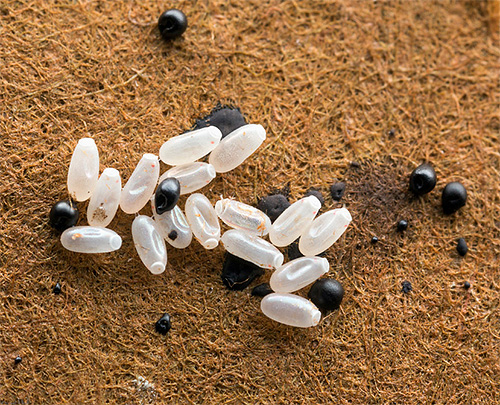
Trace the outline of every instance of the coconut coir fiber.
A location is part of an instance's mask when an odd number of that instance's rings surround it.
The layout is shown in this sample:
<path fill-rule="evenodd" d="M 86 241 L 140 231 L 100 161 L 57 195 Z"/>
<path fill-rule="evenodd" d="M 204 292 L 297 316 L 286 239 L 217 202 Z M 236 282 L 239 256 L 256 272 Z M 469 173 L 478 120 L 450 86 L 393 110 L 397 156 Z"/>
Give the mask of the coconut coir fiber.
<path fill-rule="evenodd" d="M 500 253 L 499 50 L 486 8 L 473 2 L 451 1 L 181 1 L 174 4 L 188 15 L 189 28 L 181 39 L 165 44 L 154 23 L 167 4 L 154 1 L 1 1 L 0 6 L 0 352 L 0 402 L 34 404 L 63 403 L 136 403 L 355 404 L 410 403 L 495 404 L 500 391 L 499 324 Z M 259 310 L 260 299 L 249 294 L 254 284 L 268 281 L 269 272 L 242 292 L 228 291 L 219 280 L 224 250 L 205 251 L 196 241 L 183 252 L 170 247 L 168 271 L 159 276 L 150 275 L 137 257 L 129 231 L 133 217 L 120 212 L 110 226 L 125 238 L 122 249 L 113 254 L 85 256 L 65 251 L 46 220 L 52 203 L 66 197 L 66 172 L 76 140 L 87 135 L 97 140 L 102 168 L 115 166 L 126 180 L 143 153 L 157 153 L 163 141 L 191 127 L 219 103 L 239 107 L 250 123 L 261 123 L 268 131 L 268 140 L 246 163 L 232 172 L 220 176 L 203 192 L 214 202 L 221 195 L 254 204 L 260 197 L 289 183 L 292 203 L 311 187 L 318 187 L 326 197 L 330 183 L 344 180 L 347 191 L 339 204 L 327 197 L 324 209 L 346 205 L 355 218 L 349 230 L 326 254 L 332 266 L 329 275 L 341 281 L 346 292 L 342 306 L 313 329 L 294 329 L 268 320 Z M 433 163 L 439 178 L 436 190 L 417 200 L 407 190 L 408 174 L 424 160 Z M 442 216 L 439 193 L 449 181 L 461 181 L 469 192 L 468 204 L 453 216 Z M 155 332 L 154 324 L 165 311 L 172 316 L 172 328 L 166 337 Z M 469 253 L 462 259 L 454 250 L 458 236 L 467 239 Z M 396 221 L 406 219 L 411 226 L 402 234 L 395 232 Z M 401 293 L 403 279 L 412 282 L 412 293 Z M 85 224 L 85 203 L 80 203 L 80 224 Z M 54 296 L 51 288 L 59 281 L 63 292 Z M 468 290 L 459 287 L 466 280 L 472 284 Z M 374 234 L 380 243 L 369 243 Z"/>

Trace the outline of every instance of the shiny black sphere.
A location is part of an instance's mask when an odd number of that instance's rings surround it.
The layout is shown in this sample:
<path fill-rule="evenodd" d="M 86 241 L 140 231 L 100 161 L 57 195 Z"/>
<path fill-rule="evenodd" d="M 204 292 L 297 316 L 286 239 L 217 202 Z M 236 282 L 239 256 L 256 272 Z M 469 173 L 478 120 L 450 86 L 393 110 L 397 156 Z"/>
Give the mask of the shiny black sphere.
<path fill-rule="evenodd" d="M 435 171 L 433 167 L 428 163 L 424 163 L 419 166 L 411 173 L 409 183 L 409 187 L 411 192 L 418 196 L 426 194 L 433 190 L 436 184 L 437 180 Z"/>
<path fill-rule="evenodd" d="M 405 220 L 400 220 L 397 224 L 397 230 L 400 232 L 402 232 L 408 228 L 408 222 Z"/>
<path fill-rule="evenodd" d="M 156 213 L 159 215 L 171 210 L 175 207 L 179 199 L 181 189 L 179 181 L 175 178 L 171 177 L 168 177 L 161 182 L 158 186 L 155 195 L 155 205 Z"/>
<path fill-rule="evenodd" d="M 341 284 L 335 280 L 327 278 L 318 280 L 313 284 L 308 293 L 310 299 L 320 310 L 324 311 L 335 310 L 339 308 L 344 295 L 344 290 Z"/>
<path fill-rule="evenodd" d="M 467 198 L 467 192 L 465 188 L 461 183 L 457 182 L 453 182 L 448 184 L 447 184 L 442 193 L 442 205 L 444 214 L 448 215 L 454 213 L 466 204 Z"/>
<path fill-rule="evenodd" d="M 186 31 L 187 27 L 187 18 L 185 14 L 181 11 L 176 9 L 171 9 L 161 14 L 158 21 L 158 27 L 160 32 L 162 36 L 165 40 L 171 40 L 179 37 Z"/>
<path fill-rule="evenodd" d="M 63 200 L 65 201 L 60 201 L 54 204 L 50 212 L 49 217 L 49 222 L 52 227 L 59 231 L 63 231 L 71 227 L 75 226 L 77 222 L 79 217 L 79 213 L 76 207 L 72 202 L 68 200 Z"/>

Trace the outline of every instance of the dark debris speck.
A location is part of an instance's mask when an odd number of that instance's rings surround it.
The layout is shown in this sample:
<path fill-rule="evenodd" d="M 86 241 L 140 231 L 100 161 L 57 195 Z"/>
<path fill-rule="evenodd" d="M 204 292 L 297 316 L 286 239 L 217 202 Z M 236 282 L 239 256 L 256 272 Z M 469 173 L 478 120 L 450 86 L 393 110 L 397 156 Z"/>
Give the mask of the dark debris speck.
<path fill-rule="evenodd" d="M 16 356 L 14 360 L 14 363 L 17 364 L 18 364 L 22 362 L 22 360 L 21 356 Z"/>
<path fill-rule="evenodd" d="M 373 236 L 371 240 L 372 245 L 373 244 L 375 244 L 379 241 L 378 237 L 374 236 Z"/>
<path fill-rule="evenodd" d="M 273 223 L 279 216 L 285 210 L 291 205 L 288 199 L 285 195 L 281 194 L 273 194 L 261 198 L 258 203 L 257 207 L 266 214 L 270 219 Z"/>
<path fill-rule="evenodd" d="M 466 281 L 463 283 L 463 288 L 467 290 L 468 290 L 471 286 L 470 282 Z"/>
<path fill-rule="evenodd" d="M 402 282 L 402 292 L 406 294 L 412 291 L 412 286 L 411 282 L 405 280 L 405 281 Z"/>
<path fill-rule="evenodd" d="M 468 247 L 466 242 L 464 238 L 459 238 L 457 242 L 456 250 L 460 256 L 464 256 L 466 255 L 468 251 Z"/>
<path fill-rule="evenodd" d="M 332 199 L 336 201 L 340 201 L 344 194 L 345 193 L 346 185 L 344 182 L 339 182 L 332 184 L 330 187 L 330 192 Z"/>
<path fill-rule="evenodd" d="M 173 241 L 178 237 L 178 234 L 176 230 L 172 230 L 168 235 L 168 238 Z"/>

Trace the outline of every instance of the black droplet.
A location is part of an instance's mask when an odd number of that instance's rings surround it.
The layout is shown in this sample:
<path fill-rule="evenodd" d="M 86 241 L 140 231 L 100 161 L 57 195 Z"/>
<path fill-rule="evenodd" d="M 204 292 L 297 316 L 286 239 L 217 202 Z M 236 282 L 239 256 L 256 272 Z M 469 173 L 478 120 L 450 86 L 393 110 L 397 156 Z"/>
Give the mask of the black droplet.
<path fill-rule="evenodd" d="M 266 214 L 270 219 L 273 223 L 279 216 L 284 211 L 291 205 L 286 196 L 282 194 L 274 194 L 261 198 L 258 203 L 258 208 Z"/>
<path fill-rule="evenodd" d="M 378 237 L 374 236 L 373 236 L 371 240 L 372 245 L 373 244 L 375 244 L 379 241 Z"/>
<path fill-rule="evenodd" d="M 470 282 L 466 281 L 463 283 L 463 288 L 467 290 L 468 290 L 471 286 Z"/>
<path fill-rule="evenodd" d="M 161 334 L 166 335 L 171 328 L 171 322 L 170 315 L 166 313 L 164 313 L 160 319 L 155 323 L 155 329 L 157 332 Z"/>
<path fill-rule="evenodd" d="M 397 231 L 401 232 L 405 231 L 408 227 L 408 222 L 405 220 L 400 220 L 397 224 Z"/>
<path fill-rule="evenodd" d="M 159 184 L 156 190 L 155 195 L 155 206 L 156 212 L 159 216 L 164 213 L 173 209 L 179 200 L 180 194 L 181 189 L 179 181 L 175 178 L 171 177 L 167 177 Z"/>
<path fill-rule="evenodd" d="M 238 128 L 247 124 L 245 118 L 239 108 L 234 108 L 226 106 L 217 105 L 213 111 L 207 116 L 201 119 L 197 120 L 194 129 L 200 129 L 209 126 L 215 126 L 222 132 L 222 139 Z"/>
<path fill-rule="evenodd" d="M 258 285 L 253 288 L 251 294 L 252 296 L 256 296 L 263 297 L 271 293 L 273 293 L 273 291 L 268 283 L 263 283 Z"/>
<path fill-rule="evenodd" d="M 231 290 L 243 290 L 255 279 L 265 273 L 264 270 L 256 265 L 250 262 L 240 258 L 227 252 L 226 251 L 221 277 L 224 285 Z"/>
<path fill-rule="evenodd" d="M 75 226 L 78 220 L 79 214 L 75 204 L 72 201 L 66 200 L 60 201 L 54 204 L 49 214 L 49 222 L 52 227 L 59 231 L 63 231 L 71 227 Z"/>
<path fill-rule="evenodd" d="M 344 182 L 339 182 L 332 184 L 330 187 L 330 191 L 332 199 L 336 201 L 340 201 L 343 196 L 345 191 L 346 185 Z"/>
<path fill-rule="evenodd" d="M 333 279 L 328 278 L 318 280 L 312 285 L 308 293 L 308 296 L 311 300 L 321 311 L 328 311 L 338 309 L 344 296 L 344 290 L 341 284 L 337 281 Z"/>
<path fill-rule="evenodd" d="M 173 241 L 178 237 L 178 234 L 176 230 L 172 230 L 168 235 L 168 238 Z"/>
<path fill-rule="evenodd" d="M 21 356 L 16 356 L 14 360 L 14 363 L 17 364 L 21 363 L 22 359 Z"/>
<path fill-rule="evenodd" d="M 160 32 L 162 36 L 165 40 L 171 40 L 179 37 L 186 31 L 188 23 L 186 15 L 181 11 L 176 9 L 172 9 L 166 11 L 160 15 L 158 22 L 158 27 Z"/>
<path fill-rule="evenodd" d="M 402 282 L 402 292 L 406 294 L 412 291 L 412 287 L 411 282 L 405 280 L 405 281 Z"/>
<path fill-rule="evenodd" d="M 468 247 L 466 242 L 464 238 L 459 238 L 457 242 L 457 248 L 456 246 L 457 251 L 460 256 L 464 256 L 466 255 L 468 251 Z"/>
<path fill-rule="evenodd" d="M 435 171 L 433 167 L 428 163 L 424 163 L 419 166 L 411 173 L 409 183 L 409 187 L 411 192 L 418 196 L 423 195 L 429 192 L 434 189 L 437 180 Z"/>
<path fill-rule="evenodd" d="M 466 204 L 467 197 L 467 193 L 465 187 L 461 183 L 457 182 L 452 182 L 447 184 L 442 193 L 442 205 L 444 214 L 448 215 L 454 213 Z"/>
<path fill-rule="evenodd" d="M 56 294 L 56 295 L 61 293 L 61 287 L 60 283 L 56 283 L 56 284 L 53 288 L 53 293 Z"/>
<path fill-rule="evenodd" d="M 315 196 L 320 202 L 322 207 L 324 204 L 324 198 L 322 194 L 318 189 L 314 188 L 310 188 L 306 193 L 304 196 L 305 197 L 311 196 L 311 195 Z"/>

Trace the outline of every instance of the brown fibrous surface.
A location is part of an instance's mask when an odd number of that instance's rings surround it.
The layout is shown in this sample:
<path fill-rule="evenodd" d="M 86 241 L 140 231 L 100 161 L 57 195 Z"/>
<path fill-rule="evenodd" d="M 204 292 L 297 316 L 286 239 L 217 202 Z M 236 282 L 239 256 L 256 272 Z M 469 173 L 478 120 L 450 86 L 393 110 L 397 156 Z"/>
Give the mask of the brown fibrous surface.
<path fill-rule="evenodd" d="M 492 404 L 500 402 L 500 182 L 499 49 L 492 17 L 482 3 L 455 1 L 179 1 L 174 4 L 188 15 L 189 26 L 183 37 L 168 44 L 162 41 L 155 24 L 165 5 L 155 1 L 3 0 L 0 4 L 0 382 L 0 403 L 58 403 L 334 404 Z M 168 270 L 158 277 L 145 270 L 135 251 L 130 232 L 133 217 L 120 212 L 109 226 L 123 236 L 123 248 L 112 254 L 86 255 L 65 251 L 47 221 L 52 203 L 67 198 L 66 175 L 72 151 L 80 137 L 91 136 L 99 146 L 101 167 L 116 167 L 126 182 L 143 153 L 157 153 L 163 141 L 192 127 L 198 118 L 206 116 L 219 103 L 239 107 L 249 122 L 263 124 L 268 136 L 261 148 L 236 170 L 219 176 L 202 191 L 214 202 L 222 195 L 253 204 L 262 196 L 289 183 L 292 203 L 314 186 L 326 196 L 324 211 L 345 204 L 354 217 L 348 232 L 326 253 L 332 267 L 328 275 L 342 282 L 346 293 L 341 308 L 323 319 L 317 328 L 297 329 L 275 323 L 259 312 L 260 298 L 250 296 L 251 287 L 269 279 L 269 272 L 243 292 L 227 291 L 220 281 L 223 247 L 207 252 L 196 242 L 183 251 L 170 248 Z M 438 178 L 436 189 L 419 199 L 408 192 L 408 174 L 424 160 L 434 165 Z M 450 181 L 462 181 L 469 194 L 466 206 L 451 216 L 442 215 L 439 193 Z M 172 328 L 166 337 L 155 332 L 154 324 L 165 311 L 171 315 Z M 328 196 L 329 184 L 344 180 L 347 192 L 338 204 Z M 454 248 L 459 237 L 465 237 L 470 251 L 461 259 Z M 395 226 L 399 219 L 407 219 L 410 228 L 397 234 Z M 81 225 L 86 224 L 86 203 L 78 203 Z M 410 280 L 414 291 L 403 295 L 400 282 Z M 61 283 L 62 294 L 52 294 L 55 283 Z M 472 284 L 468 291 L 461 287 L 466 280 Z M 152 214 L 148 206 L 141 213 Z"/>

